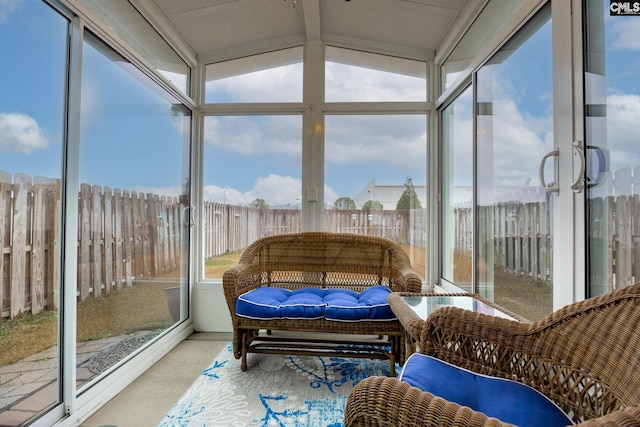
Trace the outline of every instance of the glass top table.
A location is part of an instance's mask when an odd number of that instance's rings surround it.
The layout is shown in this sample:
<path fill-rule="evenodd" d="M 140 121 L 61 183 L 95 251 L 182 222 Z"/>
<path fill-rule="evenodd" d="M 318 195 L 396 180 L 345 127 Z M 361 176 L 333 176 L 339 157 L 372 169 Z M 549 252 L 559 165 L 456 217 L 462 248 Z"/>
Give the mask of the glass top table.
<path fill-rule="evenodd" d="M 455 307 L 481 313 L 500 317 L 512 320 L 519 320 L 496 306 L 471 294 L 467 295 L 446 295 L 442 296 L 430 294 L 432 295 L 404 295 L 400 296 L 401 300 L 408 306 L 423 320 L 427 318 L 430 314 L 439 309 L 445 307 Z"/>
<path fill-rule="evenodd" d="M 528 322 L 527 320 L 505 309 L 477 294 L 438 294 L 434 293 L 424 294 L 396 292 L 390 295 L 388 299 L 390 307 L 402 325 L 404 338 L 405 359 L 416 350 L 416 346 L 419 340 L 421 331 L 425 321 L 433 312 L 445 307 L 454 307 L 519 322 Z"/>

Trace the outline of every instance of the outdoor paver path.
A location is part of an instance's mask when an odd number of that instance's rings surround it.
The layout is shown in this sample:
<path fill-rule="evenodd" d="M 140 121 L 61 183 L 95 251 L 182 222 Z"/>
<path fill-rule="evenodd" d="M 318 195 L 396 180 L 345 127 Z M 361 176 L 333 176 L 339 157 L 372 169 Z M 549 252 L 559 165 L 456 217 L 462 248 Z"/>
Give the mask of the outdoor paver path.
<path fill-rule="evenodd" d="M 15 364 L 0 367 L 0 426 L 16 426 L 24 424 L 56 403 L 58 388 L 57 380 L 58 372 L 58 348 L 54 347 L 31 356 Z M 117 344 L 131 338 L 131 334 L 99 340 L 78 343 L 76 379 L 78 388 L 98 375 L 89 369 L 89 362 L 94 356 L 108 352 Z M 147 334 L 145 330 L 140 334 Z"/>

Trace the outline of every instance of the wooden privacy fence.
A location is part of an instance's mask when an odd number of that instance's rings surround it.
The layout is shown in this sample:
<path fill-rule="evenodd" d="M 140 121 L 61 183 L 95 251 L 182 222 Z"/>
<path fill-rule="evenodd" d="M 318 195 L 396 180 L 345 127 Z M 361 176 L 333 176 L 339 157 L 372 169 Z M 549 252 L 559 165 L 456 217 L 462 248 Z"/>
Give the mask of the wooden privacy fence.
<path fill-rule="evenodd" d="M 203 216 L 203 247 L 205 259 L 244 249 L 258 238 L 278 234 L 300 232 L 302 228 L 301 223 L 301 211 L 297 209 L 257 209 L 246 207 L 232 206 L 214 202 L 205 202 Z M 327 209 L 325 213 L 325 231 L 349 233 L 385 237 L 402 244 L 413 244 L 424 248 L 426 238 L 425 231 L 426 223 L 425 218 L 426 210 L 403 211 L 389 210 L 364 211 L 360 210 L 343 210 Z M 413 224 L 413 233 L 411 228 L 408 224 Z"/>
<path fill-rule="evenodd" d="M 154 277 L 174 270 L 179 269 L 183 242 L 182 225 L 185 219 L 182 205 L 177 197 L 166 197 L 148 193 L 144 194 L 136 192 L 82 184 L 80 189 L 79 202 L 78 294 L 81 301 L 90 296 L 99 296 L 132 284 L 135 278 Z"/>
<path fill-rule="evenodd" d="M 553 279 L 553 230 L 550 213 L 553 197 L 540 188 L 529 188 L 503 195 L 491 205 L 478 207 L 478 223 L 486 232 L 479 231 L 481 256 L 493 256 L 494 267 L 515 274 L 524 275 L 551 283 Z M 595 294 L 602 294 L 640 281 L 640 193 L 640 185 L 636 184 L 633 191 L 622 192 L 619 187 L 607 190 L 624 193 L 617 196 L 592 197 L 587 201 L 588 217 L 586 246 L 582 248 L 588 257 L 588 278 L 591 291 Z M 473 227 L 472 210 L 469 203 L 454 207 L 454 250 L 470 255 L 473 243 Z"/>
<path fill-rule="evenodd" d="M 549 196 L 542 187 L 528 187 L 521 190 L 502 194 L 494 199 L 493 204 L 478 206 L 478 240 L 480 256 L 484 259 L 491 258 L 493 262 L 493 267 L 515 274 L 525 275 L 538 280 L 551 281 L 552 267 L 552 230 L 547 208 Z M 453 211 L 453 228 L 454 250 L 470 256 L 473 249 L 474 230 L 472 206 L 471 202 L 458 204 Z"/>
<path fill-rule="evenodd" d="M 60 252 L 60 184 L 59 180 L 37 177 L 33 178 L 24 174 L 15 174 L 12 181 L 12 175 L 0 170 L 0 241 L 2 245 L 2 258 L 0 262 L 0 276 L 2 280 L 0 287 L 0 317 L 16 317 L 28 308 L 33 312 L 37 313 L 57 300 Z"/>
<path fill-rule="evenodd" d="M 183 210 L 178 199 L 117 189 L 82 184 L 78 196 L 78 237 L 77 292 L 79 300 L 106 295 L 117 289 L 132 285 L 135 278 L 156 276 L 179 268 L 181 256 Z M 2 244 L 2 259 L 0 263 L 0 312 L 3 317 L 13 318 L 29 310 L 35 314 L 46 308 L 56 309 L 59 298 L 60 257 L 61 251 L 60 180 L 14 174 L 12 183 L 11 175 L 0 171 L 0 240 Z"/>

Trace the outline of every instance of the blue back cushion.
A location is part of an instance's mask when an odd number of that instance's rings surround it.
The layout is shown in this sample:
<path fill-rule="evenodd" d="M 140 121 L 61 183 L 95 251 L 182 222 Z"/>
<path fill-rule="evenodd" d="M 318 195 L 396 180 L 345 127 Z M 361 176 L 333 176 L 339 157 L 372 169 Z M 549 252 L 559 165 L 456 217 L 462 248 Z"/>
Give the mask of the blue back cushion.
<path fill-rule="evenodd" d="M 369 287 L 360 293 L 349 289 L 335 288 L 326 289 L 310 288 L 292 291 L 275 287 L 261 287 L 242 294 L 236 302 L 236 312 L 237 316 L 263 320 L 284 318 L 291 319 L 308 319 L 325 318 L 329 320 L 346 322 L 363 320 L 378 321 L 392 320 L 396 318 L 388 305 L 387 298 L 391 292 L 388 287 L 382 285 Z"/>
<path fill-rule="evenodd" d="M 524 427 L 551 427 L 571 425 L 572 421 L 555 403 L 538 391 L 528 386 L 518 382 L 479 374 L 463 369 L 440 360 L 423 354 L 415 353 L 408 358 L 403 368 L 400 379 L 422 390 L 463 406 L 469 407 L 490 417 L 494 417 L 502 421 Z"/>

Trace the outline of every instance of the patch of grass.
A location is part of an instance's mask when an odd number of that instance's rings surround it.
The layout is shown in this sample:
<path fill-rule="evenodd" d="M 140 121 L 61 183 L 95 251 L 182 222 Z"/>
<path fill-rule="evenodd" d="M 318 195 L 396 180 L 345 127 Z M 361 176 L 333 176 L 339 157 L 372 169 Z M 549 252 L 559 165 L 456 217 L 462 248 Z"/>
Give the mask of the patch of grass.
<path fill-rule="evenodd" d="M 114 336 L 131 334 L 141 330 L 162 330 L 174 323 L 170 315 L 164 289 L 176 285 L 176 281 L 154 280 L 139 281 L 135 285 L 98 298 L 90 298 L 78 304 L 77 315 L 77 338 L 78 342 L 102 339 Z M 45 311 L 34 315 L 27 313 L 16 319 L 0 321 L 0 366 L 11 364 L 57 345 L 58 337 L 58 317 L 56 311 Z"/>
<path fill-rule="evenodd" d="M 205 268 L 210 267 L 229 267 L 235 264 L 237 262 L 233 259 L 229 259 L 229 255 L 225 255 L 224 258 L 210 258 L 206 260 L 205 261 Z"/>
<path fill-rule="evenodd" d="M 205 262 L 205 278 L 222 278 L 224 271 L 238 263 L 239 260 L 242 254 L 242 251 L 237 251 L 233 252 L 229 252 L 223 255 L 218 256 L 206 259 Z"/>
<path fill-rule="evenodd" d="M 40 351 L 46 350 L 56 344 L 58 324 L 57 313 L 50 311 L 45 311 L 34 315 L 27 313 L 18 318 L 11 320 L 7 320 L 0 322 L 0 366 L 13 363 Z"/>

